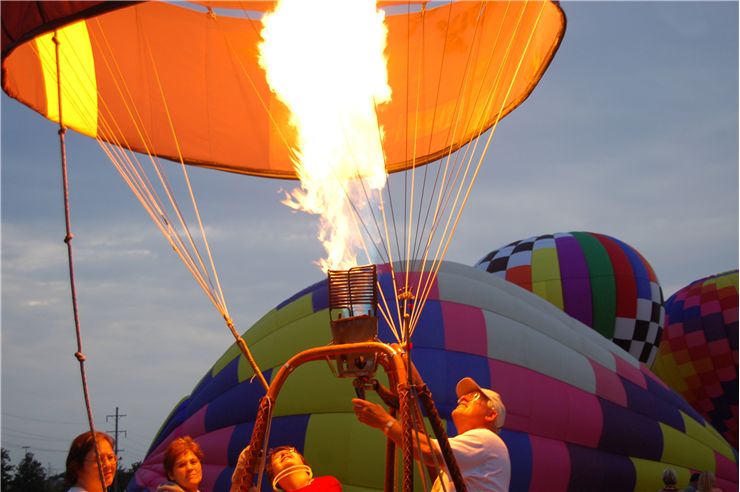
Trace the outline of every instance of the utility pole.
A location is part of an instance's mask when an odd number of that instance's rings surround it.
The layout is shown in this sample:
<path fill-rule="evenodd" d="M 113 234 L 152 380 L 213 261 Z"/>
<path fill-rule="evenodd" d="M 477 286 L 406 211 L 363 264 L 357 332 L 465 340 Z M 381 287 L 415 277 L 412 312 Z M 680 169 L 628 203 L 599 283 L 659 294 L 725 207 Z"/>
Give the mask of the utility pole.
<path fill-rule="evenodd" d="M 120 418 L 127 416 L 124 414 L 119 414 L 119 407 L 115 407 L 115 415 L 106 415 L 106 421 L 107 423 L 109 418 L 114 418 L 114 430 L 109 432 L 113 432 L 114 436 L 115 449 L 114 450 L 117 459 L 120 459 L 119 452 L 126 451 L 123 449 L 119 449 L 119 441 L 118 437 L 120 433 L 127 437 L 127 430 L 119 430 L 118 422 Z M 114 489 L 113 488 L 114 492 L 118 492 L 118 467 L 116 472 L 113 485 Z"/>

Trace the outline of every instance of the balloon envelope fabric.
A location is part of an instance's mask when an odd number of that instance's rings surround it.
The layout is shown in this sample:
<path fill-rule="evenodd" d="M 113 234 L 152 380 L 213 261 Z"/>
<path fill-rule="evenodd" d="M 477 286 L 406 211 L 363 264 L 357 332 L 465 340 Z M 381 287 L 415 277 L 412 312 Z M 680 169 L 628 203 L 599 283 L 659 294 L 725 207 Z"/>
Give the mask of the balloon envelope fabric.
<path fill-rule="evenodd" d="M 671 296 L 666 302 L 666 325 L 653 368 L 654 372 L 673 389 L 680 394 L 737 449 L 738 443 L 738 269 L 694 281 Z"/>
<path fill-rule="evenodd" d="M 502 437 L 510 450 L 512 465 L 511 491 L 631 491 L 658 490 L 665 466 L 675 468 L 682 484 L 695 469 L 715 471 L 720 488 L 737 489 L 737 452 L 692 408 L 638 361 L 596 332 L 528 291 L 472 267 L 444 262 L 413 338 L 413 359 L 429 388 L 451 435 L 456 434 L 449 415 L 456 404 L 455 383 L 464 376 L 473 377 L 482 385 L 499 391 L 508 409 Z M 333 474 L 349 492 L 383 489 L 385 443 L 383 434 L 357 422 L 350 403 L 354 393 L 350 379 L 336 379 L 324 361 L 299 366 L 287 381 L 276 403 L 268 445 L 292 444 L 305 454 L 316 475 Z M 226 491 L 239 454 L 251 436 L 259 397 L 264 393 L 237 348 L 232 345 L 166 419 L 128 491 L 154 490 L 163 479 L 162 452 L 173 438 L 189 433 L 201 444 L 205 453 L 203 490 Z M 323 280 L 301 291 L 274 308 L 244 334 L 268 381 L 287 359 L 304 349 L 325 344 L 330 340 L 327 284 Z M 389 274 L 380 272 L 379 281 L 387 296 L 393 287 Z M 382 319 L 378 331 L 384 341 L 394 341 Z M 270 490 L 263 480 L 262 490 Z"/>
<path fill-rule="evenodd" d="M 605 336 L 643 362 L 653 364 L 664 321 L 663 295 L 659 282 L 651 266 L 634 248 L 619 240 L 605 235 L 588 232 L 569 232 L 543 235 L 517 241 L 489 253 L 477 263 L 477 267 L 516 284 L 547 300 L 571 316 Z"/>

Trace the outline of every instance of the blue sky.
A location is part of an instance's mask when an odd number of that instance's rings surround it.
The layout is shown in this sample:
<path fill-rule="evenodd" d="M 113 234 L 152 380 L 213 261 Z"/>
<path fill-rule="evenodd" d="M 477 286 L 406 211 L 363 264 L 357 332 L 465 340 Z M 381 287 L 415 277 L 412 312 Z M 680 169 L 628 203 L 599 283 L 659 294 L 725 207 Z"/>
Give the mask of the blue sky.
<path fill-rule="evenodd" d="M 617 237 L 639 250 L 655 269 L 667 297 L 695 279 L 738 267 L 738 4 L 733 2 L 563 2 L 569 22 L 563 44 L 533 95 L 501 123 L 446 259 L 471 265 L 488 252 L 512 241 L 538 234 L 579 230 L 598 232 Z M 189 391 L 233 340 L 220 317 L 145 214 L 94 141 L 69 132 L 68 143 L 76 272 L 84 347 L 96 426 L 107 431 L 114 424 L 105 420 L 118 406 L 124 415 L 119 427 L 129 432 L 121 442 L 124 466 L 142 459 L 149 442 L 173 406 Z M 27 445 L 41 462 L 61 472 L 69 441 L 86 426 L 69 295 L 57 132 L 55 126 L 3 94 L 2 107 L 2 443 L 16 463 Z M 324 276 L 313 263 L 323 253 L 315 237 L 316 221 L 280 205 L 280 191 L 292 189 L 294 183 L 197 170 L 191 173 L 230 311 L 241 332 L 281 301 Z"/>

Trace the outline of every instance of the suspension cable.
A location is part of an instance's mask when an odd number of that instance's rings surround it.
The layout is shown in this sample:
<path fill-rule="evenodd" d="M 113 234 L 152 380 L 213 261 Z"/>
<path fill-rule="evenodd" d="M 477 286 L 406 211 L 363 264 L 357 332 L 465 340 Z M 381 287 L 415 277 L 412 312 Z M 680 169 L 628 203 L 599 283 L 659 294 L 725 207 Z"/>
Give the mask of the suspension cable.
<path fill-rule="evenodd" d="M 85 368 L 86 357 L 83 350 L 75 281 L 72 243 L 73 235 L 71 231 L 71 220 L 65 139 L 66 129 L 64 125 L 62 106 L 62 93 L 60 59 L 60 43 L 56 30 L 52 39 L 55 46 L 58 103 L 60 154 L 62 173 L 64 206 L 66 233 L 64 240 L 67 246 L 70 286 L 71 297 L 77 345 L 77 350 L 74 355 L 79 363 L 81 380 L 85 405 L 89 426 L 93 441 L 93 445 L 101 487 L 105 490 L 105 482 L 91 406 Z"/>

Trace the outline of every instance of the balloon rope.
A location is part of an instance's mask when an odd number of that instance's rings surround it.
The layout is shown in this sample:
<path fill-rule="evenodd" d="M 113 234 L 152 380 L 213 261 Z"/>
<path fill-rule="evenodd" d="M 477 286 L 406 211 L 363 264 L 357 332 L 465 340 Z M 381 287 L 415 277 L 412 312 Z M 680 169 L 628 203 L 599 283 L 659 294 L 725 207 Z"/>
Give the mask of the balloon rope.
<path fill-rule="evenodd" d="M 479 172 L 484 158 L 500 121 L 500 116 L 512 90 L 525 57 L 530 47 L 533 38 L 543 14 L 546 2 L 540 2 L 541 6 L 534 25 L 531 30 L 510 82 L 505 96 L 502 100 L 496 119 L 490 131 L 487 139 L 465 193 L 460 206 L 457 210 L 457 213 L 450 234 L 446 236 L 444 247 L 439 260 L 435 259 L 436 265 L 433 275 L 435 279 L 441 265 L 441 260 L 445 255 L 450 244 L 453 235 L 459 223 L 459 219 L 468 199 L 473 185 Z M 529 2 L 527 2 L 522 9 L 521 13 L 514 32 L 518 31 Z M 507 51 L 507 58 L 510 53 L 514 38 L 512 36 Z M 487 106 L 490 106 L 493 102 L 493 95 L 495 89 L 490 94 Z M 425 302 L 432 285 L 430 285 L 422 301 Z M 486 123 L 481 121 L 479 133 L 482 134 L 482 128 Z M 462 185 L 458 193 L 462 190 Z M 418 316 L 414 321 L 418 321 Z M 475 145 L 479 142 L 476 140 Z"/>
<path fill-rule="evenodd" d="M 214 291 L 213 283 L 190 233 L 184 218 L 165 175 L 150 148 L 150 144 L 146 134 L 142 134 L 143 122 L 135 106 L 128 104 L 133 99 L 125 83 L 122 89 L 119 80 L 125 80 L 105 36 L 105 31 L 101 29 L 108 56 L 102 56 L 120 97 L 129 113 L 132 122 L 144 146 L 161 185 L 178 220 L 189 241 L 190 250 L 173 226 L 163 204 L 140 163 L 126 142 L 119 142 L 105 118 L 99 118 L 99 132 L 111 143 L 107 146 L 99 139 L 101 147 L 147 212 L 206 294 L 222 315 L 228 315 L 222 293 Z M 128 149 L 137 165 L 134 165 L 123 150 Z M 211 260 L 211 267 L 216 277 L 215 268 Z M 196 254 L 198 264 L 193 256 L 191 250 Z M 106 102 L 100 98 L 103 105 L 107 108 Z M 109 58 L 113 60 L 113 68 L 109 62 Z M 113 124 L 118 124 L 114 119 Z M 197 214 L 197 204 L 195 209 Z"/>
<path fill-rule="evenodd" d="M 98 129 L 98 142 L 101 148 L 157 226 L 211 299 L 217 304 L 206 283 L 207 274 L 199 271 L 181 238 L 173 230 L 162 203 L 159 199 L 141 165 L 132 152 L 136 166 L 131 161 L 123 149 L 131 150 L 125 142 L 120 142 L 113 132 L 106 116 L 102 113 L 98 115 L 86 115 L 96 122 Z M 65 102 L 74 106 L 77 112 L 82 114 L 84 110 L 77 103 L 81 98 L 78 93 L 76 97 L 69 97 Z M 113 76 L 117 88 L 133 120 L 134 116 L 117 82 L 118 78 Z M 149 151 L 149 156 L 154 168 L 159 170 L 156 162 Z M 98 101 L 107 110 L 106 100 L 99 96 Z M 160 175 L 160 180 L 169 193 L 165 178 Z M 139 117 L 139 123 L 134 122 L 135 129 L 140 130 L 141 122 Z M 113 74 L 107 58 L 103 56 L 109 71 Z M 146 136 L 139 131 L 139 135 L 146 145 Z M 74 88 L 68 88 L 66 92 L 74 94 Z M 65 53 L 64 57 L 69 57 L 71 53 Z M 54 62 L 43 60 L 45 64 Z M 106 144 L 103 140 L 107 140 L 111 143 Z M 177 203 L 172 205 L 177 210 Z M 170 196 L 171 203 L 175 200 Z"/>
<path fill-rule="evenodd" d="M 155 69 L 155 73 L 164 105 L 172 133 L 175 142 L 183 173 L 186 182 L 206 250 L 207 255 L 217 288 L 221 311 L 228 327 L 235 339 L 237 345 L 249 363 L 253 370 L 255 375 L 264 387 L 265 391 L 269 391 L 269 385 L 252 355 L 245 341 L 237 332 L 229 315 L 215 266 L 200 215 L 199 210 L 184 162 L 177 137 L 162 87 L 160 83 L 158 71 Z M 149 51 L 150 59 L 152 56 L 151 51 Z M 153 58 L 151 63 L 154 65 Z"/>
<path fill-rule="evenodd" d="M 267 420 L 265 424 L 265 431 L 262 446 L 262 457 L 258 471 L 257 490 L 262 490 L 262 480 L 264 476 L 264 471 L 268 464 L 267 461 L 267 456 L 269 449 L 270 436 L 272 423 L 273 423 L 273 416 L 274 408 L 272 400 L 267 399 Z"/>
<path fill-rule="evenodd" d="M 126 84 L 122 88 L 117 81 L 126 79 L 122 77 L 115 77 L 114 68 L 120 76 L 120 69 L 115 61 L 115 57 L 111 56 L 114 67 L 109 63 L 108 57 L 103 57 L 109 72 L 113 75 L 119 95 L 124 102 L 134 125 L 147 150 L 151 162 L 183 229 L 186 233 L 190 244 L 198 259 L 197 265 L 190 251 L 168 220 L 162 203 L 143 169 L 133 153 L 136 167 L 122 149 L 128 148 L 125 142 L 118 142 L 105 117 L 100 119 L 101 134 L 108 133 L 110 142 L 115 145 L 106 146 L 100 141 L 102 148 L 165 237 L 212 302 L 223 316 L 229 329 L 234 337 L 238 346 L 266 390 L 269 386 L 246 344 L 237 332 L 229 315 L 212 258 L 192 188 L 184 166 L 183 170 L 195 211 L 215 281 L 217 292 L 213 290 L 213 284 L 190 233 L 167 180 L 157 162 L 149 150 L 148 137 L 142 134 L 141 118 L 135 107 L 131 108 L 128 103 L 131 97 Z M 170 119 L 170 125 L 179 151 L 179 145 Z M 168 108 L 162 94 L 163 104 Z M 104 39 L 110 52 L 106 36 Z M 102 104 L 107 107 L 104 100 Z"/>
<path fill-rule="evenodd" d="M 395 273 L 393 263 L 393 249 L 390 241 L 387 216 L 386 207 L 384 206 L 382 189 L 378 193 L 379 196 L 380 206 L 382 214 L 386 244 L 388 245 L 387 249 L 388 257 L 388 265 L 391 275 L 391 284 L 393 287 L 393 296 L 392 300 L 396 301 L 396 290 Z M 379 282 L 378 283 L 378 291 L 380 292 L 386 311 L 380 310 L 385 313 L 386 320 L 393 319 L 393 315 L 386 299 L 385 294 Z M 401 342 L 401 337 L 399 331 L 401 330 L 402 324 L 396 330 L 395 323 L 389 322 L 396 337 L 397 341 Z M 394 302 L 399 322 L 401 322 L 400 308 L 398 302 Z M 390 179 L 386 175 L 386 190 L 388 190 L 390 185 Z M 394 220 L 394 231 L 395 229 L 395 220 L 392 211 L 391 216 Z M 398 236 L 396 235 L 397 250 L 398 248 Z M 388 191 L 389 199 L 391 193 Z M 392 209 L 392 200 L 390 203 Z"/>
<path fill-rule="evenodd" d="M 382 305 L 376 305 L 377 311 L 380 313 L 398 342 L 400 342 L 399 334 L 397 330 L 386 299 L 380 281 L 376 281 L 377 289 L 381 296 Z M 358 221 L 359 220 L 366 232 L 369 239 L 371 239 L 365 224 L 351 200 L 344 187 L 342 187 L 349 203 L 355 213 L 349 215 L 353 218 L 353 223 L 358 233 L 362 247 L 369 263 L 373 263 L 372 262 L 365 240 L 364 236 L 360 233 Z M 380 254 L 377 247 L 376 244 L 376 250 Z"/>
<path fill-rule="evenodd" d="M 449 245 L 449 239 L 452 235 L 452 232 L 448 233 L 450 229 L 450 223 L 455 213 L 461 192 L 465 185 L 471 164 L 475 154 L 475 150 L 478 142 L 477 140 L 471 145 L 467 146 L 461 159 L 459 153 L 455 155 L 454 174 L 454 178 L 450 186 L 446 187 L 443 184 L 444 193 L 440 193 L 438 201 L 438 207 L 435 211 L 435 218 L 428 246 L 431 246 L 431 241 L 439 226 L 438 216 L 439 205 L 442 205 L 442 215 L 447 217 L 446 225 L 442 233 L 433 258 L 430 274 L 425 277 L 421 297 L 419 304 L 423 306 L 434 284 L 439 266 L 446 253 L 446 247 L 440 256 L 440 250 L 446 240 Z M 465 92 L 464 88 L 470 79 L 468 70 L 472 57 L 474 43 L 471 43 L 471 48 L 468 54 L 468 60 L 466 66 L 466 74 L 465 82 L 459 91 L 461 95 Z M 488 67 L 490 67 L 492 57 L 497 45 L 500 32 L 500 28 L 496 37 L 496 41 L 490 52 L 488 63 Z M 483 7 L 476 23 L 475 29 L 474 38 L 477 36 L 479 24 L 484 14 Z M 501 71 L 497 74 L 496 83 L 490 94 L 495 94 L 500 80 Z M 412 325 L 412 331 L 415 329 L 421 309 L 419 309 L 415 315 Z M 461 119 L 462 113 L 461 111 L 457 113 L 455 127 L 455 133 Z M 458 190 L 448 212 L 446 211 L 453 195 L 453 190 Z M 480 96 L 480 90 L 471 106 L 476 108 L 478 99 Z M 508 3 L 504 16 L 505 18 L 511 3 Z M 458 218 L 460 212 L 464 206 L 464 202 L 458 211 Z M 450 162 L 451 154 L 449 152 L 447 161 Z M 506 53 L 509 53 L 511 47 L 510 43 Z M 445 180 L 447 175 L 447 171 L 445 171 Z M 482 132 L 479 129 L 478 136 Z M 465 171 L 460 175 L 464 167 Z M 479 124 L 480 129 L 483 124 Z M 454 226 L 452 230 L 454 233 Z"/>
<path fill-rule="evenodd" d="M 437 83 L 431 119 L 431 125 L 430 134 L 434 134 L 437 112 L 437 108 L 439 101 L 445 62 L 447 51 L 447 46 L 449 35 L 449 29 L 451 18 L 453 2 L 448 5 L 448 12 L 447 21 L 445 25 L 445 33 L 444 40 L 439 68 L 439 72 L 437 76 Z M 438 165 L 436 174 L 430 197 L 435 197 L 442 165 Z M 428 204 L 423 226 L 422 227 L 422 234 L 426 228 L 432 204 L 434 200 L 430 198 Z M 426 154 L 431 154 L 432 140 L 430 137 Z M 425 170 L 424 182 L 426 183 L 428 166 L 424 166 Z M 459 98 L 458 98 L 453 114 L 457 114 L 457 108 L 459 105 Z M 416 250 L 413 257 L 418 258 L 418 252 Z M 423 30 L 426 26 L 426 16 L 425 21 L 422 25 Z M 423 195 L 419 202 L 423 202 Z M 431 234 L 429 239 L 431 242 Z"/>
<path fill-rule="evenodd" d="M 236 340 L 236 344 L 244 356 L 248 361 L 254 372 L 254 374 L 259 380 L 263 386 L 266 392 L 269 390 L 269 385 L 252 355 L 244 339 L 239 335 L 234 326 L 231 319 L 225 315 L 225 319 L 227 326 Z"/>
<path fill-rule="evenodd" d="M 138 166 L 141 171 L 136 171 L 128 158 L 128 167 L 121 161 L 115 158 L 110 151 L 102 146 L 120 173 L 149 214 L 152 219 L 217 309 L 224 317 L 228 317 L 228 313 L 218 279 L 217 273 L 204 232 L 197 206 L 187 173 L 185 177 L 198 221 L 215 281 L 215 288 L 197 247 L 194 242 L 181 211 L 174 197 L 168 182 L 156 160 L 152 158 L 152 153 L 148 152 L 153 167 L 184 232 L 188 239 L 191 249 L 188 248 L 172 225 L 161 205 L 158 195 L 153 189 L 145 172 Z M 138 131 L 142 125 L 140 115 L 129 110 L 132 119 Z M 120 96 L 123 100 L 127 99 L 116 82 Z M 125 148 L 126 145 L 111 139 L 113 143 Z M 146 144 L 147 139 L 139 133 L 142 139 Z M 113 76 L 114 80 L 118 81 L 119 77 Z M 113 72 L 109 65 L 109 71 Z"/>
<path fill-rule="evenodd" d="M 478 165 L 469 183 L 467 190 L 459 206 L 460 196 L 465 186 L 472 163 L 475 157 L 479 141 L 477 138 L 474 143 L 466 148 L 464 158 L 460 161 L 466 163 L 457 168 L 457 173 L 454 181 L 456 185 L 450 188 L 457 190 L 439 243 L 434 258 L 432 268 L 422 295 L 421 305 L 424 304 L 433 285 L 442 261 L 446 253 L 462 212 L 466 203 L 472 186 L 485 154 L 485 149 L 480 155 Z M 493 99 L 493 95 L 497 93 L 501 79 L 503 63 L 501 63 L 496 78 L 496 82 L 488 97 L 486 107 L 490 107 Z M 504 62 L 510 57 L 514 37 L 512 37 L 505 51 Z M 520 14 L 515 31 L 515 35 L 518 30 L 526 8 L 526 4 Z M 498 111 L 494 126 L 489 135 L 488 144 L 500 119 Z M 508 91 L 502 103 L 505 102 L 516 78 L 517 68 Z M 482 133 L 482 129 L 485 125 L 485 121 L 481 120 L 478 125 L 478 137 Z M 490 67 L 495 46 L 489 57 L 486 73 Z M 413 328 L 415 329 L 418 318 L 418 314 L 413 323 Z M 509 2 L 504 17 L 508 13 L 511 2 Z M 464 166 L 465 170 L 460 179 L 460 172 Z M 452 195 L 446 196 L 446 201 L 450 199 Z M 498 45 L 498 33 L 496 43 Z M 487 151 L 488 146 L 484 147 Z"/>
<path fill-rule="evenodd" d="M 381 297 L 383 303 L 382 306 L 378 306 L 379 311 L 385 320 L 395 337 L 398 342 L 402 341 L 401 340 L 398 330 L 395 325 L 394 319 L 383 289 L 379 280 L 376 284 Z"/>
<path fill-rule="evenodd" d="M 70 286 L 77 345 L 78 351 L 74 354 L 79 363 L 81 380 L 86 411 L 90 430 L 92 434 L 99 479 L 103 490 L 105 490 L 105 481 L 93 418 L 85 368 L 85 356 L 83 350 L 76 291 L 73 256 L 72 240 L 74 236 L 71 231 L 71 216 L 69 198 L 69 187 L 67 166 L 65 136 L 66 132 L 63 119 L 60 56 L 60 43 L 56 30 L 52 39 L 55 45 L 59 124 L 60 155 L 62 171 L 63 191 L 66 234 L 64 241 L 67 246 Z"/>
<path fill-rule="evenodd" d="M 410 383 L 411 397 L 411 401 L 410 424 L 415 432 L 412 433 L 416 449 L 421 449 L 421 436 L 423 435 L 427 444 L 431 441 L 423 420 L 418 403 L 418 395 L 416 389 L 415 383 Z M 421 481 L 421 490 L 430 490 L 427 484 L 427 478 L 431 479 L 432 475 L 426 473 L 429 469 L 425 466 L 421 460 L 415 460 Z M 432 459 L 435 464 L 434 466 L 440 469 L 437 459 L 436 453 L 432 453 Z"/>
<path fill-rule="evenodd" d="M 414 212 L 416 181 L 416 164 L 419 124 L 419 111 L 421 96 L 420 86 L 423 78 L 422 73 L 424 66 L 424 44 L 422 44 L 422 56 L 419 57 L 416 64 L 416 91 L 414 117 L 412 157 L 411 176 L 411 191 L 409 199 L 408 218 L 407 231 L 405 236 L 406 240 L 406 253 L 405 282 L 403 291 L 406 297 L 408 297 L 409 290 L 412 250 L 412 243 L 414 243 L 414 250 L 416 243 L 416 235 L 411 233 L 414 225 Z M 404 319 L 400 321 L 407 325 L 411 315 L 408 311 L 410 307 L 408 302 L 404 302 L 404 308 L 403 313 Z M 422 4 L 422 40 L 424 39 L 423 32 L 426 16 L 426 9 L 424 4 Z M 406 328 L 404 331 L 405 342 L 409 342 L 410 338 L 410 331 Z M 410 365 L 411 355 L 409 350 L 408 359 Z M 418 224 L 416 230 L 418 235 Z M 421 207 L 418 212 L 421 213 Z"/>
<path fill-rule="evenodd" d="M 404 150 L 406 162 L 412 161 L 412 173 L 414 163 L 413 156 L 409 160 L 409 151 L 408 147 L 409 137 L 409 122 L 410 106 L 408 94 L 409 94 L 410 68 L 410 44 L 407 40 L 410 38 L 411 26 L 411 5 L 407 3 L 406 28 L 406 57 L 407 61 L 406 66 L 405 89 L 406 95 L 405 101 L 406 107 L 406 111 L 404 123 L 404 132 L 405 146 Z M 408 212 L 408 179 L 409 173 L 404 171 L 404 195 L 403 238 L 402 245 L 407 245 L 410 240 L 407 236 L 408 232 L 407 222 Z M 408 286 L 408 268 L 404 268 L 405 272 L 404 279 L 404 286 Z M 401 313 L 399 317 L 400 328 L 403 332 L 404 321 Z M 407 254 L 404 257 L 399 255 L 399 261 L 401 265 Z"/>
<path fill-rule="evenodd" d="M 215 267 L 207 238 L 198 207 L 186 167 L 183 158 L 179 140 L 177 136 L 171 114 L 159 76 L 159 72 L 156 67 L 151 51 L 151 47 L 147 44 L 148 52 L 152 64 L 164 107 L 165 112 L 175 145 L 177 149 L 177 153 L 183 174 L 200 231 L 202 240 L 205 247 L 207 256 L 216 286 L 218 298 L 220 305 L 222 314 L 228 317 L 228 312 L 226 306 L 217 271 Z M 196 254 L 198 253 L 196 248 Z M 199 253 L 198 257 L 200 261 Z"/>
<path fill-rule="evenodd" d="M 434 282 L 435 275 L 431 273 L 425 276 L 427 261 L 441 218 L 445 216 L 452 191 L 457 185 L 462 167 L 457 163 L 464 162 L 464 158 L 460 160 L 460 153 L 456 153 L 453 165 L 449 166 L 452 160 L 452 146 L 450 146 L 447 155 L 444 166 L 439 165 L 431 196 L 437 195 L 436 203 L 431 224 L 427 232 L 426 223 L 431 210 L 432 200 L 430 199 L 427 213 L 422 230 L 421 236 L 428 234 L 420 261 L 419 272 L 414 296 L 417 301 L 413 318 L 418 317 L 427 298 L 419 292 L 425 292 L 427 286 L 431 287 Z M 454 139 L 461 120 L 464 99 L 463 94 L 467 93 L 467 88 L 472 76 L 470 68 L 473 57 L 475 42 L 479 35 L 479 28 L 483 14 L 482 10 L 476 17 L 472 38 L 465 65 L 463 82 L 458 89 L 458 95 L 453 113 L 455 117 L 455 123 L 448 132 L 448 139 Z M 412 318 L 411 329 L 412 335 L 417 322 Z M 449 5 L 448 19 L 450 18 L 453 4 Z M 448 185 L 449 175 L 454 175 L 454 179 Z M 440 185 L 439 176 L 443 166 L 442 181 Z M 466 149 L 466 154 L 469 150 L 469 145 Z M 439 184 L 439 193 L 436 191 Z M 419 245 L 424 241 L 420 240 Z"/>
<path fill-rule="evenodd" d="M 459 153 L 455 154 L 454 162 L 452 158 L 452 146 L 450 146 L 445 161 L 441 184 L 439 186 L 439 193 L 436 192 L 439 177 L 439 173 L 443 166 L 439 167 L 432 196 L 436 194 L 437 198 L 432 221 L 420 265 L 420 274 L 417 282 L 415 296 L 417 302 L 411 323 L 411 334 L 413 332 L 422 309 L 428 295 L 428 291 L 434 283 L 435 274 L 424 275 L 433 240 L 440 225 L 440 219 L 449 213 L 448 218 L 452 211 L 447 212 L 450 197 L 460 178 L 460 172 L 463 167 L 457 163 L 465 162 L 465 158 L 461 159 Z M 473 49 L 480 32 L 479 28 L 483 15 L 482 10 L 476 18 L 472 39 L 466 61 L 463 82 L 460 86 L 453 114 L 455 114 L 455 123 L 448 132 L 448 141 L 453 141 L 462 120 L 464 94 L 467 92 L 467 87 L 472 77 L 472 72 L 470 68 L 473 57 Z M 453 4 L 449 4 L 448 18 L 450 17 Z M 470 146 L 466 146 L 465 154 L 469 152 Z M 451 175 L 455 178 L 450 181 Z"/>

